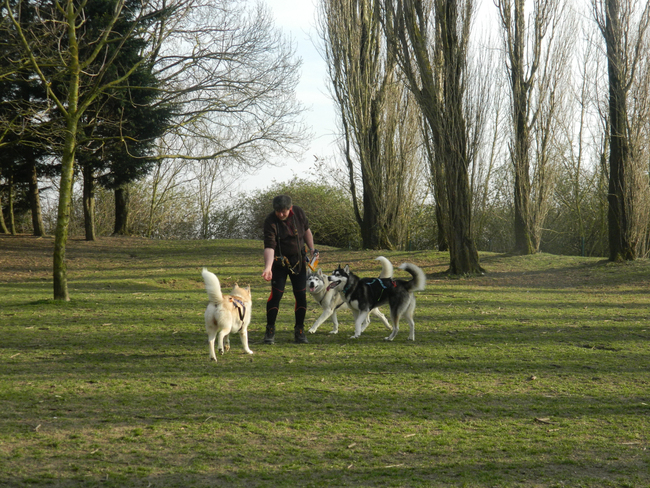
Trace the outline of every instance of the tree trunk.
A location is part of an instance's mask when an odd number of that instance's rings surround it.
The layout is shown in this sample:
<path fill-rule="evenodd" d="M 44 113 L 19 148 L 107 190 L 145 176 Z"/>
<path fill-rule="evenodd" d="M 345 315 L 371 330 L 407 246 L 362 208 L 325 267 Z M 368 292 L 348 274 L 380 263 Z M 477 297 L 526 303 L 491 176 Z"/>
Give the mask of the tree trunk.
<path fill-rule="evenodd" d="M 5 234 L 9 234 L 9 231 L 6 225 L 3 208 L 2 201 L 3 200 L 2 196 L 3 196 L 1 191 L 0 194 L 0 232 L 1 232 Z M 0 166 L 0 176 L 2 173 L 2 171 Z"/>
<path fill-rule="evenodd" d="M 374 191 L 373 185 L 368 183 L 367 181 L 364 181 L 363 202 L 363 219 L 361 223 L 361 228 L 362 244 L 364 249 L 380 249 L 378 227 L 376 201 L 377 196 Z M 364 180 L 366 180 L 366 176 L 364 174 Z"/>
<path fill-rule="evenodd" d="M 7 227 L 6 228 L 6 223 L 5 221 L 3 212 L 1 206 L 0 208 L 0 232 L 5 233 L 3 234 L 8 234 L 10 233 Z"/>
<path fill-rule="evenodd" d="M 45 232 L 40 201 L 40 197 L 38 185 L 38 175 L 36 167 L 36 161 L 32 159 L 30 163 L 29 198 L 32 216 L 33 232 L 33 236 L 44 236 Z"/>
<path fill-rule="evenodd" d="M 430 173 L 432 180 L 431 185 L 433 188 L 435 203 L 435 214 L 437 230 L 437 247 L 438 251 L 445 252 L 449 250 L 447 231 L 449 227 L 448 221 L 449 211 L 446 204 L 448 200 L 446 194 L 446 184 L 443 166 L 436 161 L 435 151 L 432 145 L 432 137 L 431 130 L 425 116 L 422 126 L 423 144 L 429 165 Z"/>
<path fill-rule="evenodd" d="M 515 253 L 525 255 L 534 253 L 531 224 L 530 205 L 530 195 L 531 191 L 529 161 L 530 133 L 528 119 L 528 91 L 524 76 L 525 27 L 524 6 L 524 0 L 514 0 L 514 28 L 515 32 L 511 60 L 511 82 L 513 102 L 514 134 L 514 149 L 512 155 L 515 175 L 514 202 L 514 217 Z"/>
<path fill-rule="evenodd" d="M 61 177 L 59 195 L 59 200 L 55 234 L 53 262 L 53 278 L 54 300 L 70 301 L 67 283 L 67 269 L 65 257 L 72 198 L 75 153 L 76 149 L 77 118 L 68 115 L 67 129 L 66 134 L 62 159 Z M 76 99 L 73 107 L 76 111 Z"/>
<path fill-rule="evenodd" d="M 2 196 L 0 193 L 0 232 L 4 233 L 5 234 L 9 234 L 9 231 L 6 225 L 3 208 L 2 205 Z"/>
<path fill-rule="evenodd" d="M 606 26 L 605 37 L 608 59 L 609 97 L 610 132 L 610 141 L 608 205 L 609 260 L 614 261 L 632 260 L 636 259 L 636 244 L 631 237 L 631 226 L 629 220 L 631 213 L 630 208 L 632 201 L 630 193 L 631 189 L 627 187 L 627 175 L 630 165 L 629 144 L 627 130 L 627 111 L 625 83 L 621 69 L 623 65 L 622 47 L 619 0 L 606 0 Z"/>
<path fill-rule="evenodd" d="M 446 231 L 447 227 L 443 213 L 442 205 L 440 203 L 436 203 L 435 208 L 436 222 L 438 231 L 437 234 L 437 245 L 438 251 L 445 252 L 449 250 L 449 246 Z"/>
<path fill-rule="evenodd" d="M 128 235 L 128 211 L 129 195 L 127 186 L 123 186 L 115 189 L 115 218 L 114 235 Z"/>
<path fill-rule="evenodd" d="M 412 91 L 427 121 L 433 143 L 435 165 L 441 165 L 444 172 L 445 190 L 443 199 L 449 213 L 446 236 L 448 240 L 450 255 L 450 272 L 459 275 L 482 273 L 477 250 L 471 236 L 471 196 L 468 170 L 470 159 L 467 141 L 468 133 L 463 109 L 466 95 L 465 80 L 472 2 L 460 6 L 456 0 L 437 0 L 433 2 L 395 0 L 394 4 L 386 1 L 386 27 L 389 32 L 387 38 L 392 42 Z M 434 39 L 430 41 L 427 35 L 435 31 Z M 428 24 L 435 17 L 435 28 Z M 431 56 L 431 41 L 434 49 L 433 60 Z"/>
<path fill-rule="evenodd" d="M 440 32 L 440 45 L 443 68 L 442 104 L 444 127 L 438 137 L 437 151 L 444 163 L 449 214 L 449 223 L 448 240 L 450 255 L 450 273 L 459 275 L 483 273 L 475 244 L 471 236 L 471 195 L 468 170 L 469 162 L 467 139 L 467 128 L 463 110 L 463 71 L 466 62 L 464 50 L 458 31 L 458 5 L 456 0 L 449 0 L 439 4 L 438 19 L 438 28 Z"/>
<path fill-rule="evenodd" d="M 321 2 L 323 35 L 326 59 L 344 133 L 345 154 L 356 219 L 361 231 L 362 244 L 365 249 L 389 249 L 405 245 L 407 232 L 406 219 L 401 216 L 409 213 L 414 205 L 412 189 L 415 181 L 413 167 L 403 163 L 415 160 L 416 145 L 409 146 L 411 133 L 406 127 L 414 121 L 408 97 L 402 84 L 397 82 L 397 60 L 394 52 L 385 45 L 388 41 L 381 27 L 381 0 L 355 0 L 349 1 L 325 0 Z"/>
<path fill-rule="evenodd" d="M 445 170 L 447 177 L 446 185 L 449 214 L 449 220 L 447 233 L 450 256 L 450 264 L 449 273 L 456 275 L 479 274 L 484 272 L 479 263 L 479 258 L 477 250 L 471 235 L 471 195 L 469 182 L 468 167 L 460 161 L 455 151 L 449 151 L 445 160 Z M 459 150 L 466 142 L 464 134 L 459 133 L 456 142 L 460 142 Z"/>
<path fill-rule="evenodd" d="M 15 219 L 14 212 L 14 182 L 13 175 L 11 175 L 8 180 L 8 198 L 7 207 L 9 223 L 9 233 L 12 235 L 16 235 Z"/>
<path fill-rule="evenodd" d="M 88 167 L 82 167 L 83 179 L 83 205 L 84 217 L 85 237 L 86 241 L 96 241 L 95 218 L 95 183 L 92 169 Z"/>

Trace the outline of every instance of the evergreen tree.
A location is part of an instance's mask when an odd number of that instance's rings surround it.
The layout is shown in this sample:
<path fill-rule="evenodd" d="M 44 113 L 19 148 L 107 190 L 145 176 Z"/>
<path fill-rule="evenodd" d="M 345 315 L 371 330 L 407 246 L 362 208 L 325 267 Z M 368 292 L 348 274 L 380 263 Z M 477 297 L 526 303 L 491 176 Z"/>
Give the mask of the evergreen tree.
<path fill-rule="evenodd" d="M 118 51 L 108 50 L 107 55 L 116 57 L 105 75 L 105 82 L 121 78 L 134 66 L 139 66 L 128 78 L 126 84 L 118 85 L 96 99 L 83 118 L 83 137 L 76 157 L 83 174 L 84 188 L 84 207 L 86 240 L 94 240 L 94 189 L 96 184 L 120 192 L 126 191 L 128 183 L 138 180 L 149 172 L 154 162 L 153 155 L 156 140 L 165 133 L 170 118 L 173 114 L 173 107 L 168 104 L 158 104 L 157 90 L 159 83 L 153 73 L 149 63 L 142 63 L 142 52 L 148 48 L 142 38 L 131 37 L 122 43 Z M 98 32 L 106 27 L 106 23 L 115 4 L 115 0 L 92 0 L 88 3 L 89 21 L 88 28 Z M 112 36 L 118 38 L 132 28 L 138 3 L 129 1 L 123 15 L 113 27 Z M 128 199 L 116 198 L 116 219 L 115 234 L 126 234 L 126 216 L 128 209 L 124 204 Z M 140 24 L 149 24 L 155 20 L 155 16 L 139 18 Z M 89 51 L 93 46 L 85 46 Z"/>

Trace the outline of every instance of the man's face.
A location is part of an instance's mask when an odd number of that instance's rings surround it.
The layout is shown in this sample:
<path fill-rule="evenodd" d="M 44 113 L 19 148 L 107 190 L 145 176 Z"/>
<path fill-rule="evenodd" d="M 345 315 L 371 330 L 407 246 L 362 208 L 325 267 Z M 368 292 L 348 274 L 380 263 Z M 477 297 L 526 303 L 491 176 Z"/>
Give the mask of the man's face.
<path fill-rule="evenodd" d="M 276 216 L 282 221 L 285 221 L 288 217 L 290 214 L 292 207 L 290 207 L 290 208 L 279 211 L 275 211 Z"/>

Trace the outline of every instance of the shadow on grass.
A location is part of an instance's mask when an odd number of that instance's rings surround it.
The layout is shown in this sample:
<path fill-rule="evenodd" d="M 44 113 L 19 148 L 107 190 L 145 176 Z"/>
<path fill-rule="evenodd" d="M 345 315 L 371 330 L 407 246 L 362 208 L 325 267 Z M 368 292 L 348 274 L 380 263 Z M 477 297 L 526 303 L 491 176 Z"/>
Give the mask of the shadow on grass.
<path fill-rule="evenodd" d="M 553 459 L 547 463 L 531 461 L 485 460 L 460 465 L 443 453 L 432 456 L 427 464 L 409 466 L 409 456 L 402 456 L 394 460 L 387 460 L 380 466 L 357 465 L 353 462 L 347 466 L 334 460 L 331 467 L 325 468 L 309 465 L 270 465 L 261 467 L 248 465 L 234 454 L 230 458 L 214 460 L 226 464 L 209 468 L 207 473 L 178 473 L 132 476 L 116 475 L 101 477 L 78 477 L 66 479 L 39 480 L 29 477 L 22 479 L 0 476 L 0 482 L 7 486 L 35 486 L 43 485 L 66 486 L 77 486 L 80 482 L 94 486 L 111 487 L 148 487 L 152 488 L 221 487 L 338 487 L 353 486 L 357 487 L 408 486 L 444 487 L 453 486 L 512 486 L 516 487 L 549 486 L 549 479 L 558 480 L 559 486 L 566 484 L 587 487 L 642 486 L 647 477 L 629 478 L 617 474 L 641 467 L 632 462 L 613 460 L 603 461 L 591 466 L 580 458 L 581 452 L 576 452 L 575 458 Z"/>

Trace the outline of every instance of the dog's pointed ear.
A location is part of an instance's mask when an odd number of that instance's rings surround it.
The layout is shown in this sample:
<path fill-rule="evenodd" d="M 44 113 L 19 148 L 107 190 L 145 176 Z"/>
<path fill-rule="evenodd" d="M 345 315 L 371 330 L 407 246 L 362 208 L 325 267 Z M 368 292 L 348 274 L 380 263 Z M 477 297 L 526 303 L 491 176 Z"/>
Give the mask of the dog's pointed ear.
<path fill-rule="evenodd" d="M 349 274 L 349 265 L 346 264 L 345 268 L 344 269 L 345 273 L 348 274 Z"/>
<path fill-rule="evenodd" d="M 321 277 L 323 276 L 323 273 L 321 268 L 318 268 L 317 273 L 318 276 Z"/>

